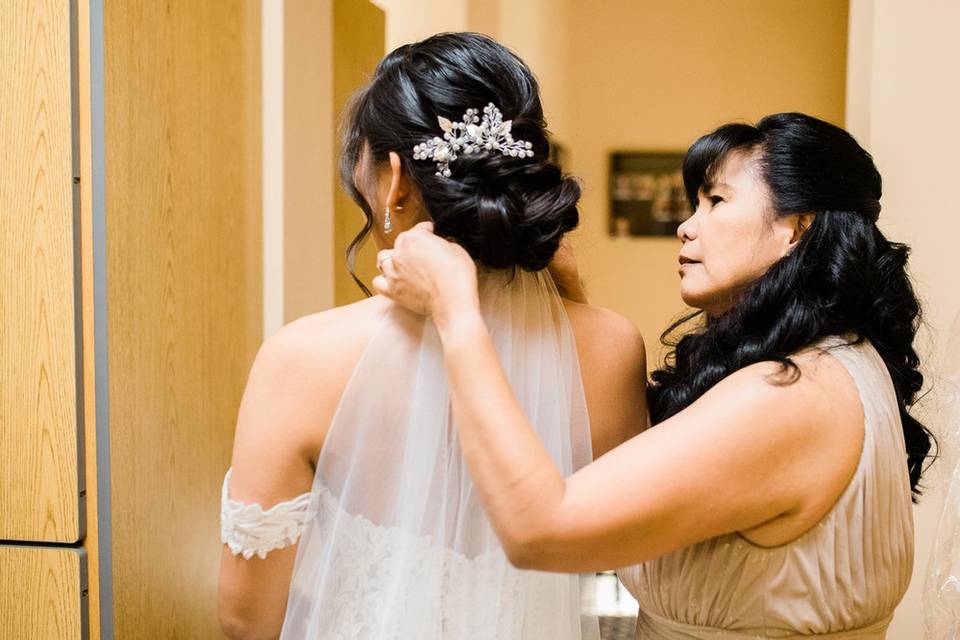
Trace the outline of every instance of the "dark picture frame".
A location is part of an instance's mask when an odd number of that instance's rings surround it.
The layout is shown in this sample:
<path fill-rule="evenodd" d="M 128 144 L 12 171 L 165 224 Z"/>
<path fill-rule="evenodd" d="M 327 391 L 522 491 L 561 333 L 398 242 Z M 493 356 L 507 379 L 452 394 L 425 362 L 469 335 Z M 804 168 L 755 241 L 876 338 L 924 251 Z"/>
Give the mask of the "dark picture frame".
<path fill-rule="evenodd" d="M 609 192 L 610 207 L 609 234 L 615 237 L 645 236 L 672 237 L 676 235 L 677 227 L 691 215 L 682 180 L 682 165 L 684 154 L 679 152 L 618 151 L 610 153 Z"/>

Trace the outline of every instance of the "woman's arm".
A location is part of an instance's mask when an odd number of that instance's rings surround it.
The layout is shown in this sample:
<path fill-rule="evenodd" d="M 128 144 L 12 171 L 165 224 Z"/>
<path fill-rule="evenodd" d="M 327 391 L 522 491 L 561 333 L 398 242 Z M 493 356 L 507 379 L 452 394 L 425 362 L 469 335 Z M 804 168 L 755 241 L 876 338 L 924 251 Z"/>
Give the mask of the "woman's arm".
<path fill-rule="evenodd" d="M 421 229 L 399 242 L 374 286 L 387 295 L 430 314 L 437 325 L 443 344 L 452 400 L 464 454 L 494 526 L 511 560 L 520 567 L 561 571 L 599 570 L 633 564 L 724 533 L 762 531 L 768 523 L 785 522 L 787 532 L 811 526 L 829 509 L 855 469 L 863 431 L 862 415 L 849 376 L 833 358 L 804 357 L 804 375 L 793 385 L 775 385 L 768 377 L 780 370 L 777 364 L 759 363 L 730 376 L 680 414 L 633 438 L 567 479 L 561 476 L 516 403 L 475 303 L 475 277 L 465 253 Z"/>

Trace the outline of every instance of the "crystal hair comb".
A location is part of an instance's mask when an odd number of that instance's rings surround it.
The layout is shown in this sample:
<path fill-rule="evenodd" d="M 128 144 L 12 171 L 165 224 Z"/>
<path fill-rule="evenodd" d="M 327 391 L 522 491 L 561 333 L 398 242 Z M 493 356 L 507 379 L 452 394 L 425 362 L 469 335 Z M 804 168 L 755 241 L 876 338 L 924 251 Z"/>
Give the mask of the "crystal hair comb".
<path fill-rule="evenodd" d="M 477 109 L 468 109 L 460 122 L 454 122 L 442 116 L 438 117 L 439 125 L 444 132 L 443 137 L 435 137 L 413 148 L 414 160 L 431 160 L 437 163 L 438 169 L 436 175 L 446 177 L 451 175 L 449 163 L 461 154 L 466 155 L 487 150 L 494 150 L 513 157 L 533 157 L 532 143 L 513 139 L 511 133 L 511 120 L 503 121 L 502 113 L 493 103 L 489 103 L 483 110 L 482 120 Z"/>

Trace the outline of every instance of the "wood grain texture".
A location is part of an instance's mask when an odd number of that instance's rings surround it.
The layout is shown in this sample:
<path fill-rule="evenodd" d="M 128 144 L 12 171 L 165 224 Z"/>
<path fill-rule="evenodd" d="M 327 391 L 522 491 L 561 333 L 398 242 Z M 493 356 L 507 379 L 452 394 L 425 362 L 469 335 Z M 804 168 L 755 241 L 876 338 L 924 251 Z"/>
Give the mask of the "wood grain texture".
<path fill-rule="evenodd" d="M 220 638 L 216 612 L 216 584 L 221 545 L 219 539 L 219 490 L 229 461 L 239 399 L 262 332 L 261 287 L 259 1 L 107 0 L 104 4 L 105 80 L 105 122 L 109 376 L 114 627 L 116 638 Z"/>
<path fill-rule="evenodd" d="M 77 542 L 79 533 L 76 349 L 75 340 L 73 185 L 69 3 L 59 0 L 19 0 L 0 3 L 0 152 L 2 159 L 0 174 L 0 515 L 0 540 Z"/>
<path fill-rule="evenodd" d="M 0 545 L 0 640 L 77 640 L 81 638 L 81 611 L 85 578 L 82 574 L 82 550 L 74 548 L 37 547 Z"/>
<path fill-rule="evenodd" d="M 333 0 L 333 96 L 336 122 L 341 124 L 345 105 L 350 97 L 370 78 L 377 64 L 384 55 L 385 29 L 384 12 L 368 1 L 350 0 Z M 344 258 L 346 248 L 363 226 L 364 213 L 340 186 L 338 176 L 334 199 L 334 228 L 335 304 L 339 306 L 360 300 L 365 297 L 348 272 Z M 357 256 L 355 272 L 369 288 L 376 273 L 376 248 L 371 237 Z M 339 167 L 340 148 L 335 152 L 335 167 Z"/>

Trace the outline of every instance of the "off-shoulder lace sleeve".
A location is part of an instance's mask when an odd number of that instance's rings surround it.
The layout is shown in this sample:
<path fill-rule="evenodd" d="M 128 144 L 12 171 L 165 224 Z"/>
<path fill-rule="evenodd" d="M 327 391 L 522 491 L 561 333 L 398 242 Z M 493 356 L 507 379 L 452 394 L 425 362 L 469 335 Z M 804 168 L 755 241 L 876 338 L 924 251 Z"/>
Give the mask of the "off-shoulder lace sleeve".
<path fill-rule="evenodd" d="M 308 492 L 264 510 L 259 503 L 245 503 L 229 498 L 229 481 L 232 469 L 228 469 L 224 477 L 221 500 L 221 539 L 230 549 L 234 555 L 242 554 L 245 559 L 250 559 L 254 554 L 264 560 L 269 551 L 296 544 L 306 524 L 316 513 L 315 501 L 311 499 L 312 494 Z"/>

